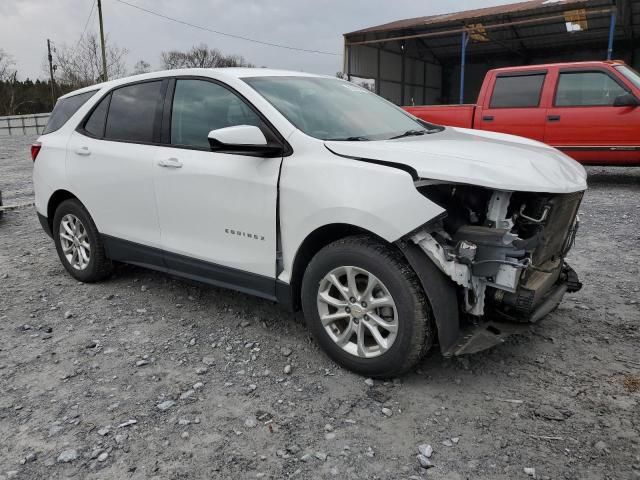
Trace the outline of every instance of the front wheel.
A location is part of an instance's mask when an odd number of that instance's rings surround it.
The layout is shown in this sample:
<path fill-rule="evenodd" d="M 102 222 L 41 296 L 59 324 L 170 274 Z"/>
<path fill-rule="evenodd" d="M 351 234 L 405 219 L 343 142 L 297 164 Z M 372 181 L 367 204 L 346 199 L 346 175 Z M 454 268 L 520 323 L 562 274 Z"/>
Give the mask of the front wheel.
<path fill-rule="evenodd" d="M 308 327 L 321 346 L 334 361 L 355 372 L 372 377 L 391 377 L 405 372 L 415 365 L 432 345 L 434 333 L 428 302 L 416 275 L 398 251 L 380 241 L 367 236 L 354 236 L 337 241 L 324 248 L 312 259 L 304 275 L 302 287 L 302 303 Z"/>

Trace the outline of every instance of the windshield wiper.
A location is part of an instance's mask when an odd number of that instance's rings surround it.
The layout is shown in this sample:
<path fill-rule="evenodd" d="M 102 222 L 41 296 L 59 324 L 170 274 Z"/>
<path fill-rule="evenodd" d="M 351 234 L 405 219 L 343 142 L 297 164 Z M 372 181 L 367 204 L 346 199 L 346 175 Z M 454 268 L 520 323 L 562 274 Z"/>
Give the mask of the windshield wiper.
<path fill-rule="evenodd" d="M 408 130 L 402 134 L 389 138 L 389 140 L 397 139 L 412 136 L 420 136 L 431 132 L 427 130 Z"/>
<path fill-rule="evenodd" d="M 331 138 L 325 140 L 327 141 L 369 141 L 369 138 L 362 136 L 350 136 L 352 137 L 340 138 Z"/>

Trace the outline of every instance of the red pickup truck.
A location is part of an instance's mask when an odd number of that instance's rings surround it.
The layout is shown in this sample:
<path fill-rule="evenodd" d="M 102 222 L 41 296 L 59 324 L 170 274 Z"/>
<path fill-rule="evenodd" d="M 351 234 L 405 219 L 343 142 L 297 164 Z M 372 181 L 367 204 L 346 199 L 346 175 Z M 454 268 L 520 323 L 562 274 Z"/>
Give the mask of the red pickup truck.
<path fill-rule="evenodd" d="M 403 107 L 417 117 L 436 124 L 514 134 L 544 142 L 561 150 L 583 164 L 600 165 L 640 165 L 640 74 L 621 61 L 593 61 L 504 68 L 488 71 L 475 105 L 450 105 Z"/>

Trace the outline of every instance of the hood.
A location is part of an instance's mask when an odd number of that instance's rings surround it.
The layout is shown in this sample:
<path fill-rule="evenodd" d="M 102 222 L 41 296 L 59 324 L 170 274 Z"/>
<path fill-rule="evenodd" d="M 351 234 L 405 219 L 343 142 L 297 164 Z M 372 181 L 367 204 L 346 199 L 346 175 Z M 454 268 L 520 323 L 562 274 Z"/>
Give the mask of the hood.
<path fill-rule="evenodd" d="M 587 189 L 586 171 L 580 164 L 561 152 L 542 143 L 517 136 L 481 131 L 453 128 L 447 128 L 442 132 L 393 140 L 352 142 L 326 141 L 325 146 L 334 153 L 343 156 L 403 164 L 414 169 L 420 178 L 481 186 L 501 190 L 558 193 L 570 193 Z"/>

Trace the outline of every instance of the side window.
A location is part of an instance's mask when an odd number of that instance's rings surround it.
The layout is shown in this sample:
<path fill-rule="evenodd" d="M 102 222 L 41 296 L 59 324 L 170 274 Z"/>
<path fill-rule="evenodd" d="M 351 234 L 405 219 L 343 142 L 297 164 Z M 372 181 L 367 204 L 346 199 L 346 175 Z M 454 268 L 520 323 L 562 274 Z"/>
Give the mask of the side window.
<path fill-rule="evenodd" d="M 231 126 L 244 125 L 260 126 L 261 121 L 257 114 L 241 99 L 227 88 L 211 82 L 200 80 L 180 79 L 176 82 L 171 119 L 171 144 L 201 148 L 209 148 L 208 133 L 212 130 Z"/>
<path fill-rule="evenodd" d="M 626 90 L 604 72 L 577 72 L 573 73 L 561 73 L 559 78 L 556 95 L 555 106 L 612 106 L 616 97 L 626 94 Z"/>
<path fill-rule="evenodd" d="M 111 97 L 105 131 L 105 139 L 150 143 L 154 141 L 155 123 L 161 111 L 162 105 L 162 81 L 155 81 L 131 85 L 119 88 L 113 91 Z"/>
<path fill-rule="evenodd" d="M 494 89 L 490 104 L 490 108 L 517 108 L 538 107 L 540 102 L 541 94 L 546 74 L 533 74 L 530 75 L 500 76 L 496 78 Z"/>
<path fill-rule="evenodd" d="M 91 135 L 97 138 L 101 138 L 104 136 L 107 112 L 108 111 L 111 94 L 109 94 L 99 102 L 97 106 L 93 111 L 84 126 L 84 130 Z"/>
<path fill-rule="evenodd" d="M 49 118 L 43 134 L 51 133 L 59 129 L 75 114 L 77 110 L 97 92 L 97 90 L 92 91 L 64 98 L 58 100 Z"/>

